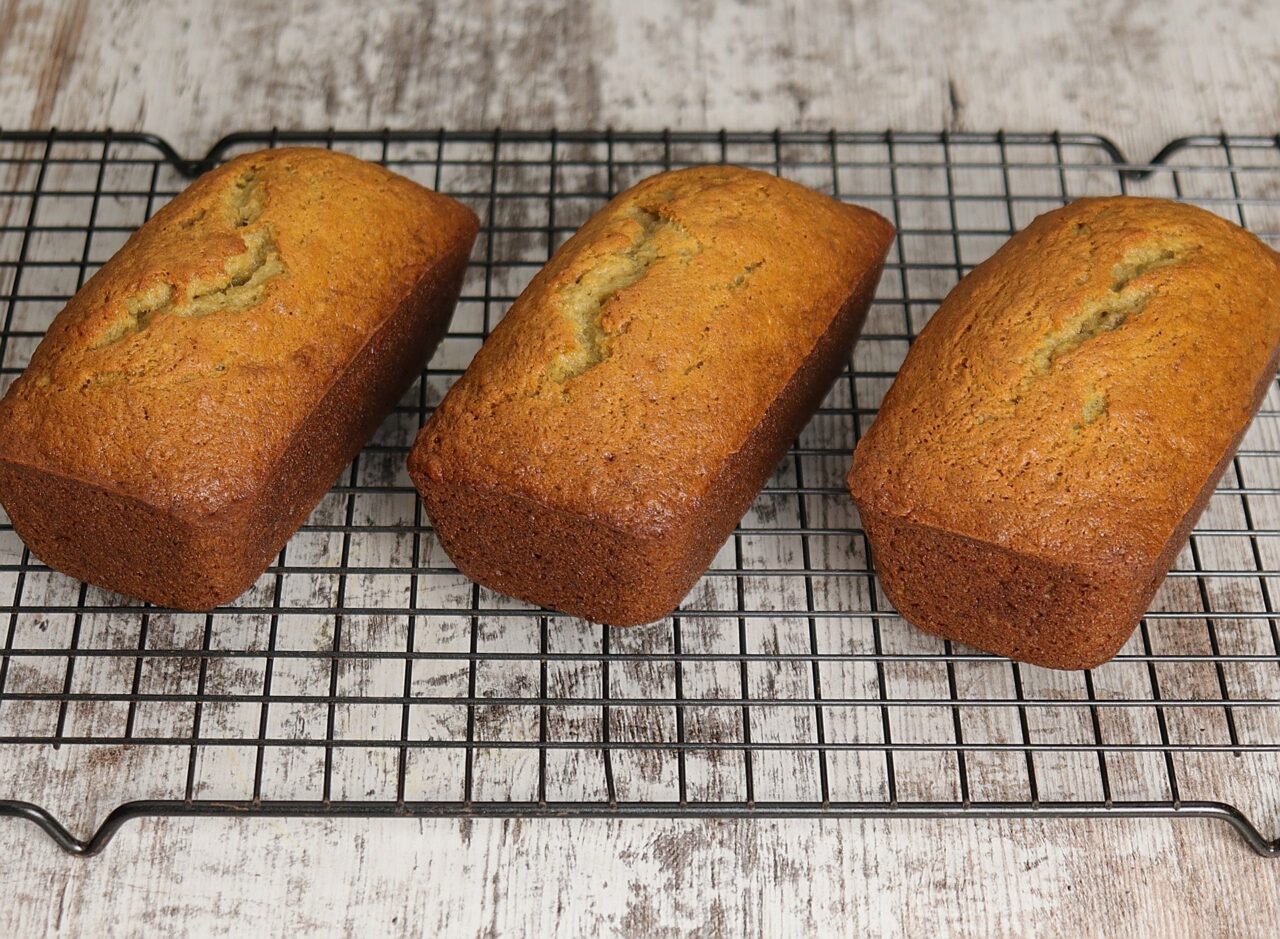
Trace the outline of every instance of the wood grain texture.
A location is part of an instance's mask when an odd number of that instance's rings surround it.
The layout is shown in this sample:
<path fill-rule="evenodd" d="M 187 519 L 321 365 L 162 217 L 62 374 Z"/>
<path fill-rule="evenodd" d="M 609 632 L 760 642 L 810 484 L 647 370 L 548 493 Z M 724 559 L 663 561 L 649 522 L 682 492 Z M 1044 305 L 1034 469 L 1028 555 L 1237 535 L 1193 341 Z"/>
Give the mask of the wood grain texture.
<path fill-rule="evenodd" d="M 0 1 L 0 126 L 147 128 L 189 152 L 201 151 L 226 131 L 258 127 L 545 127 L 796 129 L 980 129 L 1092 131 L 1111 135 L 1136 158 L 1146 157 L 1173 135 L 1219 131 L 1273 133 L 1280 124 L 1280 6 L 1267 0 L 1089 0 L 1052 4 L 915 0 L 779 2 L 527 2 L 521 0 L 439 3 L 398 0 L 363 5 L 358 16 L 339 0 L 173 4 L 144 0 L 53 3 L 40 0 Z"/>
<path fill-rule="evenodd" d="M 1100 821 L 1065 826 L 1016 821 L 976 825 L 962 821 L 585 821 L 270 821 L 251 827 L 234 820 L 147 820 L 127 826 L 106 855 L 89 862 L 74 860 L 15 824 L 0 827 L 0 850 L 9 858 L 18 850 L 29 862 L 5 877 L 12 901 L 0 915 L 7 935 L 74 934 L 86 923 L 109 935 L 466 935 L 733 936 L 737 935 L 1208 936 L 1270 936 L 1280 898 L 1280 866 L 1242 851 L 1227 828 L 1205 821 Z M 1104 875 L 1111 889 L 1096 889 Z"/>
<path fill-rule="evenodd" d="M 169 5 L 131 0 L 0 0 L 0 126 L 148 129 L 195 153 L 232 129 L 272 126 L 758 128 L 1058 129 L 1106 132 L 1139 158 L 1178 134 L 1209 131 L 1274 133 L 1280 125 L 1280 7 L 1264 0 L 1031 4 L 909 0 L 857 3 L 374 3 L 355 14 L 341 1 Z M 1226 825 L 1195 821 L 1029 822 L 308 821 L 155 820 L 129 824 L 100 859 L 68 859 L 28 825 L 0 823 L 6 903 L 0 904 L 0 935 L 422 934 L 427 935 L 787 935 L 870 932 L 907 935 L 1269 935 L 1280 903 L 1280 865 L 1255 857 Z M 847 798 L 884 798 L 881 754 L 831 754 L 829 771 Z M 814 761 L 759 760 L 755 784 L 776 797 L 810 797 L 817 782 Z M 1122 753 L 1111 766 L 1120 797 L 1162 796 L 1163 768 Z M 554 785 L 598 799 L 599 753 L 577 750 L 549 768 Z M 478 763 L 477 790 L 489 797 L 527 794 L 531 773 L 517 759 Z M 906 786 L 947 798 L 954 772 L 945 754 L 898 767 Z M 690 790 L 722 792 L 741 777 L 740 766 L 689 755 Z M 631 797 L 669 797 L 675 780 L 673 760 L 659 753 L 653 765 L 618 774 L 642 787 Z M 617 738 L 670 737 L 670 713 L 614 713 Z M 717 562 L 732 567 L 736 549 L 763 569 L 795 563 L 796 545 L 749 540 Z M 970 769 L 995 799 L 1025 786 L 1022 754 L 1004 765 Z M 141 795 L 162 772 L 110 752 L 96 761 Z M 782 617 L 751 635 L 761 651 L 803 649 L 807 639 Z M 739 694 L 737 668 L 686 674 L 686 694 Z M 590 694 L 602 677 L 592 664 L 553 671 L 551 694 Z M 738 651 L 736 634 L 687 623 L 686 651 Z M 818 639 L 824 649 L 856 648 L 867 624 L 829 619 Z M 890 676 L 896 694 L 929 694 L 946 677 L 907 667 Z M 402 624 L 351 624 L 353 648 L 402 641 Z M 866 698 L 875 678 L 833 671 L 822 678 L 829 693 Z M 529 649 L 532 632 L 498 629 L 496 620 L 481 633 L 484 649 Z M 156 621 L 157 642 L 200 644 L 199 622 Z M 314 765 L 279 766 L 279 795 L 310 791 Z M 706 709 L 688 732 L 731 737 L 738 716 Z M 619 689 L 665 687 L 672 677 L 639 667 L 611 677 Z M 650 631 L 618 638 L 619 649 L 669 651 L 670 634 Z M 1107 733 L 1150 735 L 1147 712 L 1117 712 Z M 1031 731 L 1045 741 L 1081 731 L 1046 709 Z M 757 729 L 807 736 L 809 711 L 794 710 Z M 794 506 L 759 503 L 752 524 L 795 525 Z M 831 739 L 871 737 L 854 715 L 828 716 Z M 819 602 L 837 604 L 857 581 L 814 578 Z M 415 688 L 456 688 L 462 673 L 423 674 L 415 672 Z M 1201 560 L 1207 568 L 1243 565 L 1236 542 Z M 1204 674 L 1169 674 L 1173 693 L 1201 694 Z M 1256 596 L 1209 596 L 1213 609 L 1258 609 Z M 158 668 L 152 690 L 188 687 L 192 676 Z M 299 564 L 334 552 L 322 537 L 297 546 Z M 598 649 L 599 632 L 556 633 L 570 648 Z M 1246 651 L 1260 622 L 1242 621 L 1225 642 Z M 1016 726 L 965 727 L 988 740 L 1019 739 Z M 411 504 L 390 507 L 370 524 L 397 524 L 413 517 Z M 774 675 L 784 693 L 807 694 L 807 675 Z M 1188 785 L 1212 771 L 1188 756 L 1178 767 Z M 438 624 L 441 643 L 466 643 L 466 633 L 449 621 Z M 566 714 L 556 736 L 599 734 Z M 1079 696 L 1068 677 L 1033 692 Z M 708 604 L 726 602 L 727 578 L 708 583 Z M 96 819 L 98 805 L 67 813 L 81 828 Z M 907 712 L 892 729 L 906 738 L 921 731 Z M 1225 506 L 1211 508 L 1210 524 L 1238 525 Z M 281 670 L 277 691 L 312 680 Z M 1171 609 L 1195 608 L 1197 597 L 1167 597 Z M 511 694 L 527 690 L 528 676 L 509 675 Z M 827 507 L 815 499 L 809 523 L 822 524 Z M 376 691 L 387 676 L 351 676 Z M 461 581 L 439 587 L 468 599 Z M 323 577 L 298 589 L 324 594 Z M 208 793 L 224 780 L 210 770 Z"/>
<path fill-rule="evenodd" d="M 1195 821 L 1018 822 L 805 820 L 700 822 L 536 821 L 266 821 L 251 827 L 233 819 L 147 821 L 127 826 L 107 854 L 90 862 L 69 858 L 19 825 L 0 826 L 0 854 L 28 859 L 7 875 L 6 935 L 75 934 L 89 923 L 93 933 L 124 937 L 240 935 L 680 936 L 920 935 L 1085 937 L 1268 936 L 1280 901 L 1280 866 L 1245 852 L 1225 826 Z"/>

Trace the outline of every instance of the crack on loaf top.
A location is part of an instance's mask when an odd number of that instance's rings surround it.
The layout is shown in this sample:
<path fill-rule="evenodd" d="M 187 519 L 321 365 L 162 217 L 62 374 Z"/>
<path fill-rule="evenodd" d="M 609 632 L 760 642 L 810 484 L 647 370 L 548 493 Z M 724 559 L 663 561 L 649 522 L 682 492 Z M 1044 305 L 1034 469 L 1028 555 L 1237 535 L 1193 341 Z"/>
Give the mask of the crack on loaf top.
<path fill-rule="evenodd" d="M 662 215 L 654 207 L 636 206 L 628 210 L 628 214 L 638 227 L 630 244 L 623 250 L 599 259 L 572 282 L 561 288 L 556 299 L 560 314 L 573 325 L 574 343 L 572 348 L 556 356 L 548 365 L 544 374 L 550 381 L 561 384 L 581 375 L 610 357 L 612 335 L 605 329 L 604 320 L 607 309 L 618 294 L 645 278 L 656 265 L 669 259 L 685 265 L 702 250 L 702 244 L 675 219 Z"/>
<path fill-rule="evenodd" d="M 1048 373 L 1058 361 L 1104 333 L 1115 331 L 1143 312 L 1154 293 L 1152 288 L 1137 285 L 1137 281 L 1151 271 L 1176 265 L 1185 258 L 1188 249 L 1157 243 L 1132 249 L 1112 271 L 1112 280 L 1107 294 L 1086 302 L 1076 314 L 1067 318 L 1060 327 L 1046 334 L 1031 355 L 1028 379 Z"/>
<path fill-rule="evenodd" d="M 1169 246 L 1151 245 L 1136 249 L 1128 253 L 1122 262 L 1114 267 L 1112 273 L 1113 281 L 1111 287 L 1112 292 L 1119 293 L 1126 289 L 1130 283 L 1150 271 L 1174 265 L 1182 259 L 1183 253 Z"/>
<path fill-rule="evenodd" d="M 262 190 L 255 171 L 251 169 L 233 181 L 222 198 L 229 222 L 240 235 L 244 251 L 225 259 L 221 271 L 211 276 L 192 278 L 181 286 L 171 282 L 158 283 L 124 300 L 122 314 L 111 323 L 90 347 L 95 350 L 112 345 L 149 327 L 157 315 L 199 318 L 215 313 L 247 310 L 262 300 L 268 282 L 285 271 L 272 228 L 266 224 L 255 225 L 264 209 Z M 203 220 L 207 214 L 202 208 L 192 219 Z M 183 223 L 182 228 L 191 228 L 191 224 Z"/>

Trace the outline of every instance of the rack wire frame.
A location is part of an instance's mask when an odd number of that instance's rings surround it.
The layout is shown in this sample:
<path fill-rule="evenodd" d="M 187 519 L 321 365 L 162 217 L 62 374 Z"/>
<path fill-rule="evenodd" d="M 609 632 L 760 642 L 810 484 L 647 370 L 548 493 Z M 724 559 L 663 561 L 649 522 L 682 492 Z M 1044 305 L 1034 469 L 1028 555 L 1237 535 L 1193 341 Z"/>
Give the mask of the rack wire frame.
<path fill-rule="evenodd" d="M 1146 619 L 1114 663 L 1083 673 L 1049 673 L 922 635 L 901 620 L 875 584 L 870 549 L 841 481 L 850 453 L 918 331 L 951 285 L 1035 215 L 1084 194 L 1147 193 L 1194 201 L 1280 245 L 1280 137 L 1183 137 L 1146 162 L 1130 163 L 1110 140 L 1090 134 L 772 132 L 273 131 L 232 134 L 192 161 L 152 134 L 101 132 L 0 132 L 0 392 L 21 372 L 50 318 L 129 233 L 196 174 L 244 150 L 291 144 L 336 147 L 379 162 L 471 204 L 484 223 L 452 330 L 417 384 L 256 586 L 232 606 L 199 616 L 140 605 L 50 572 L 23 546 L 0 513 L 0 765 L 5 765 L 0 814 L 30 819 L 72 854 L 96 854 L 128 818 L 157 815 L 390 816 L 994 817 L 1205 816 L 1229 821 L 1259 854 L 1280 854 L 1253 819 L 1280 815 L 1280 637 L 1272 593 L 1280 573 L 1280 397 L 1275 387 Z M 863 336 L 847 369 L 699 585 L 672 618 L 638 630 L 611 630 L 526 606 L 464 581 L 442 553 L 401 466 L 413 434 L 527 280 L 565 238 L 612 194 L 655 171 L 716 160 L 756 166 L 883 212 L 900 231 Z"/>

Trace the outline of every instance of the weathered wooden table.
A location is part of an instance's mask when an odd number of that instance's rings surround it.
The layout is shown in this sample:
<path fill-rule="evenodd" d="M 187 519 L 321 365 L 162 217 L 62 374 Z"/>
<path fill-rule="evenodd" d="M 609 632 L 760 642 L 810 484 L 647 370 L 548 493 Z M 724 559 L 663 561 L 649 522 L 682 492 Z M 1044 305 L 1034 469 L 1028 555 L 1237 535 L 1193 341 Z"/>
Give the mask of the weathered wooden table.
<path fill-rule="evenodd" d="M 105 127 L 154 131 L 194 156 L 229 130 L 268 127 L 585 127 L 1096 131 L 1142 158 L 1176 135 L 1220 131 L 1272 134 L 1280 127 L 1280 13 L 1272 3 L 1074 3 L 1042 7 L 901 2 L 887 5 L 624 5 L 382 4 L 353 14 L 346 4 L 223 4 L 177 14 L 149 4 L 117 0 L 95 4 L 0 3 L 0 128 Z M 1224 824 L 1193 820 L 581 820 L 247 820 L 228 818 L 129 822 L 102 856 L 88 862 L 65 856 L 31 826 L 0 821 L 5 891 L 0 927 L 7 934 L 414 933 L 431 934 L 779 934 L 878 929 L 912 935 L 938 929 L 960 934 L 1269 934 L 1280 906 L 1280 863 L 1257 858 Z M 98 766 L 102 787 L 129 786 L 127 766 Z"/>

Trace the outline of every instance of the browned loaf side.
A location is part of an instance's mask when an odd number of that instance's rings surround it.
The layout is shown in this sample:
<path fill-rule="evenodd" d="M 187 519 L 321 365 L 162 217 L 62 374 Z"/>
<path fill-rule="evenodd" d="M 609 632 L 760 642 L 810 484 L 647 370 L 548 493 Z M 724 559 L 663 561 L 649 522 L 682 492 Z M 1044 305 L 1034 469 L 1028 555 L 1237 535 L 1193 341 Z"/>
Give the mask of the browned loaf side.
<path fill-rule="evenodd" d="M 849 480 L 886 594 L 905 618 L 928 632 L 1027 662 L 1057 668 L 1089 668 L 1114 656 L 1132 632 L 1186 539 L 1275 374 L 1280 337 L 1280 262 L 1276 253 L 1247 232 L 1203 210 L 1159 200 L 1120 197 L 1082 200 L 1040 217 L 955 286 L 914 344 L 874 422 L 856 450 Z"/>
<path fill-rule="evenodd" d="M 669 172 L 646 180 L 611 201 L 559 250 L 518 299 L 423 429 L 408 464 L 444 548 L 463 572 L 486 586 L 531 602 L 603 623 L 625 625 L 649 622 L 669 613 L 697 581 L 849 357 L 893 236 L 892 225 L 871 211 L 846 205 L 771 175 L 734 167 L 712 166 Z"/>
<path fill-rule="evenodd" d="M 77 578 L 165 606 L 203 610 L 234 598 L 254 582 L 414 379 L 448 324 L 479 222 L 470 209 L 370 163 L 318 149 L 282 149 L 245 155 L 200 178 L 147 222 L 82 288 L 53 322 L 27 369 L 0 402 L 0 498 L 17 532 L 40 560 Z"/>

